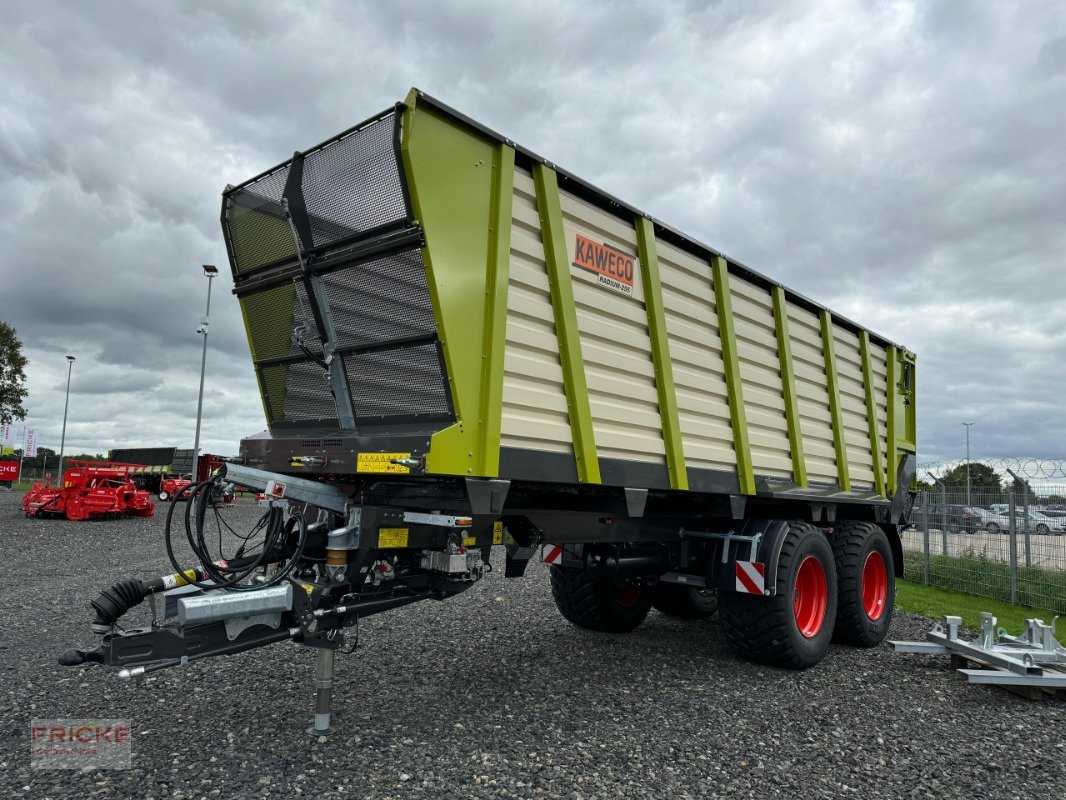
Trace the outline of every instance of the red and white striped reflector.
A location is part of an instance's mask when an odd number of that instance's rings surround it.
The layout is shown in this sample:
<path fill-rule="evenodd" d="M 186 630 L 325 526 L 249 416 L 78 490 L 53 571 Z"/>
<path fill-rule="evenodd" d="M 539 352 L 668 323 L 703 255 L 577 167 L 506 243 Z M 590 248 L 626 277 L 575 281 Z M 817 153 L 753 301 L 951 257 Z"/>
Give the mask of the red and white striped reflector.
<path fill-rule="evenodd" d="M 552 565 L 561 563 L 563 552 L 563 547 L 559 545 L 546 544 L 541 547 L 541 560 L 546 564 Z"/>
<path fill-rule="evenodd" d="M 763 562 L 741 561 L 737 560 L 735 564 L 735 588 L 737 592 L 761 595 L 765 594 L 765 566 Z"/>

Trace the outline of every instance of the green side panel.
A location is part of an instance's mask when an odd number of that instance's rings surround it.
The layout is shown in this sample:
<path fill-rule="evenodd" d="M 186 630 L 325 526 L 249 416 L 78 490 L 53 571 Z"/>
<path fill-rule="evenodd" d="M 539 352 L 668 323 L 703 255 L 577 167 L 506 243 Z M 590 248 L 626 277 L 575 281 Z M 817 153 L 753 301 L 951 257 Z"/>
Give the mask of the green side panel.
<path fill-rule="evenodd" d="M 552 305 L 560 351 L 560 360 L 562 369 L 578 477 L 581 482 L 600 483 L 601 479 L 584 368 L 568 254 L 565 239 L 557 176 L 554 170 L 538 162 L 532 168 L 546 261 Z"/>
<path fill-rule="evenodd" d="M 807 487 L 808 483 L 795 379 L 787 312 L 787 302 L 783 288 L 776 285 L 772 291 L 773 310 L 787 424 L 793 468 L 793 479 L 798 486 Z"/>
<path fill-rule="evenodd" d="M 401 152 L 414 217 L 424 230 L 425 244 L 422 253 L 457 422 L 432 436 L 426 463 L 426 472 L 494 477 L 498 473 L 500 415 L 502 410 L 502 357 L 508 271 L 510 183 L 513 179 L 514 149 L 484 136 L 462 122 L 427 105 L 419 105 L 417 91 L 408 95 L 403 121 Z"/>
<path fill-rule="evenodd" d="M 916 454 L 916 356 L 909 351 L 890 345 L 888 353 L 888 474 L 890 495 L 896 491 L 896 472 L 901 454 L 906 453 Z"/>
<path fill-rule="evenodd" d="M 835 449 L 835 457 L 838 475 L 838 483 L 844 491 L 850 491 L 851 486 L 848 468 L 847 453 L 843 435 L 843 428 L 832 331 L 832 318 L 829 311 L 823 310 L 820 315 L 827 386 Z"/>
<path fill-rule="evenodd" d="M 279 260 L 294 257 L 294 243 L 288 223 L 281 215 L 268 209 L 269 198 L 262 198 L 262 204 L 246 205 L 237 204 L 228 209 L 226 219 L 231 236 L 231 245 L 237 272 L 241 273 Z M 279 198 L 281 183 L 273 183 L 272 188 L 277 188 Z"/>
<path fill-rule="evenodd" d="M 291 328 L 295 298 L 295 289 L 290 283 L 240 299 L 240 306 L 253 361 L 288 356 L 291 349 Z M 264 412 L 268 426 L 278 419 L 283 419 L 286 367 L 276 366 L 257 370 L 257 380 Z"/>
<path fill-rule="evenodd" d="M 645 300 L 659 406 L 670 484 L 673 489 L 689 489 L 669 348 L 653 221 L 643 217 L 635 220 L 641 276 Z"/>
<path fill-rule="evenodd" d="M 284 419 L 284 406 L 286 387 L 287 365 L 277 365 L 259 368 L 260 378 L 259 382 L 265 411 L 268 419 L 268 424 L 272 424 L 274 420 Z"/>
<path fill-rule="evenodd" d="M 727 263 L 721 256 L 715 255 L 712 259 L 713 282 L 730 412 L 739 483 L 742 493 L 755 494 L 756 488 L 750 448 L 733 317 Z"/>
<path fill-rule="evenodd" d="M 242 317 L 246 331 L 246 337 L 249 343 L 249 347 L 253 357 L 253 372 L 255 375 L 266 422 L 268 427 L 272 425 L 274 419 L 271 415 L 271 410 L 268 404 L 266 389 L 258 370 L 254 365 L 254 346 L 252 346 L 251 330 L 248 317 L 242 305 Z"/>
<path fill-rule="evenodd" d="M 502 415 L 505 336 L 510 255 L 510 243 L 515 156 L 514 148 L 499 144 L 493 163 L 493 186 L 490 260 L 488 266 L 485 311 L 482 336 L 486 347 L 486 355 L 483 361 L 481 381 L 482 390 L 479 411 L 478 473 L 487 476 L 498 476 Z"/>
<path fill-rule="evenodd" d="M 859 333 L 861 359 L 872 457 L 876 491 L 881 495 L 885 496 L 885 473 L 882 456 L 876 410 L 876 401 L 873 382 L 873 375 L 870 357 L 869 333 L 864 330 Z"/>
<path fill-rule="evenodd" d="M 887 424 L 887 466 L 888 490 L 890 497 L 895 494 L 897 487 L 897 473 L 899 453 L 897 442 L 898 429 L 897 418 L 899 373 L 898 364 L 898 349 L 894 346 L 888 346 L 887 351 L 887 379 L 888 383 Z"/>
<path fill-rule="evenodd" d="M 284 357 L 291 355 L 291 337 L 295 291 L 293 285 L 289 283 L 242 298 L 240 304 L 245 323 L 253 361 Z"/>

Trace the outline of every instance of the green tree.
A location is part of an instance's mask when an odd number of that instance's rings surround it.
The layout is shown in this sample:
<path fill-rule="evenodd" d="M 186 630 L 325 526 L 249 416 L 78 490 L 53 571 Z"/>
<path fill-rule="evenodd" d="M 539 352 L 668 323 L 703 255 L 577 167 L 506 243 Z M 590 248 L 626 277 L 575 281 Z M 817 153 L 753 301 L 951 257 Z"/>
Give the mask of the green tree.
<path fill-rule="evenodd" d="M 969 466 L 971 502 L 975 505 L 984 505 L 995 502 L 999 502 L 1003 486 L 1003 479 L 991 466 L 978 462 L 971 462 Z M 948 491 L 954 498 L 953 502 L 965 502 L 967 482 L 967 465 L 963 463 L 952 468 L 941 479 Z"/>
<path fill-rule="evenodd" d="M 56 466 L 58 462 L 58 454 L 55 450 L 45 447 L 38 447 L 37 455 L 31 458 L 25 458 L 24 466 L 34 468 L 40 468 L 46 466 L 46 461 L 48 465 Z"/>
<path fill-rule="evenodd" d="M 27 394 L 25 368 L 28 361 L 22 353 L 22 345 L 13 327 L 6 323 L 0 321 L 0 424 L 9 424 L 17 420 L 24 420 L 27 412 L 22 404 Z"/>

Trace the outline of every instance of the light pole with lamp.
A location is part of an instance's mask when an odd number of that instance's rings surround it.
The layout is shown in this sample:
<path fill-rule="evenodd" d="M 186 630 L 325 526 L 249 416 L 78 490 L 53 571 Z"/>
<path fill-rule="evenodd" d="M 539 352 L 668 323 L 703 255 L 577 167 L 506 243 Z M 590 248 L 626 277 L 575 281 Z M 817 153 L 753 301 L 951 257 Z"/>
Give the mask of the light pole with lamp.
<path fill-rule="evenodd" d="M 970 464 L 970 428 L 975 422 L 962 422 L 966 429 L 966 489 L 967 507 L 971 507 L 971 487 Z"/>
<path fill-rule="evenodd" d="M 61 440 L 61 448 L 59 456 L 58 468 L 57 473 L 58 477 L 58 481 L 62 482 L 64 453 L 65 445 L 65 435 L 69 405 L 69 400 L 72 366 L 75 360 L 75 356 L 67 354 L 66 358 L 68 362 L 68 376 Z"/>
<path fill-rule="evenodd" d="M 204 317 L 196 331 L 203 336 L 203 342 L 200 379 L 195 434 L 194 448 L 191 477 L 194 483 L 197 479 L 203 396 L 204 389 L 209 319 L 212 279 L 218 275 L 217 267 L 208 264 L 202 265 L 204 274 L 208 279 L 207 303 Z"/>

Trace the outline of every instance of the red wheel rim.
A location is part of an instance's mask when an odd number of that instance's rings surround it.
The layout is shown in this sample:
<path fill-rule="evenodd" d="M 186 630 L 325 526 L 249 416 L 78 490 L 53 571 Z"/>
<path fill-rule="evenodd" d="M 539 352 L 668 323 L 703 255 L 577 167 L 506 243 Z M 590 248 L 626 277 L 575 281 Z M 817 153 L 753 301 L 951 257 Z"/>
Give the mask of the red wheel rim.
<path fill-rule="evenodd" d="M 885 612 L 887 604 L 888 586 L 887 569 L 883 558 L 879 552 L 871 551 L 866 558 L 862 572 L 862 599 L 865 612 L 870 620 L 876 621 L 882 617 Z"/>
<path fill-rule="evenodd" d="M 619 605 L 625 607 L 631 607 L 639 600 L 642 594 L 642 587 L 640 585 L 626 584 L 616 584 L 613 591 L 615 602 Z"/>
<path fill-rule="evenodd" d="M 814 638 L 822 628 L 826 614 L 828 597 L 827 583 L 824 569 L 819 559 L 809 554 L 801 563 L 796 575 L 794 590 L 794 614 L 799 631 L 806 638 Z"/>

